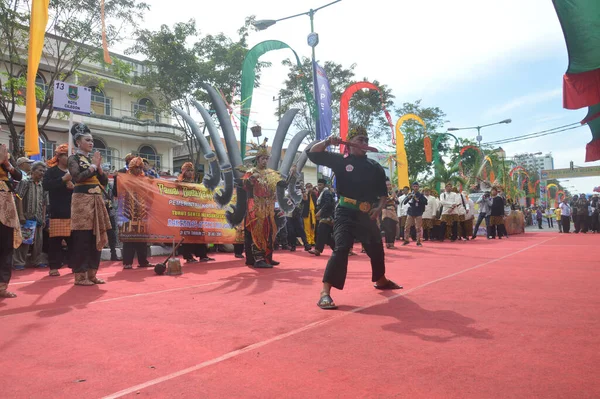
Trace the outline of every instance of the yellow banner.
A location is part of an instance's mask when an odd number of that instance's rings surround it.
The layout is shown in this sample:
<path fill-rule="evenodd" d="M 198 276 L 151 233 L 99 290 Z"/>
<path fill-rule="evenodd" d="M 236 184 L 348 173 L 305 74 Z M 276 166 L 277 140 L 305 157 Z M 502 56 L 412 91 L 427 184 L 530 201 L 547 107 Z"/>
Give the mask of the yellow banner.
<path fill-rule="evenodd" d="M 404 141 L 404 137 L 401 131 L 401 127 L 406 120 L 417 120 L 426 130 L 426 126 L 423 120 L 418 116 L 414 114 L 405 114 L 396 122 L 396 157 L 398 180 L 398 187 L 401 188 L 405 186 L 409 186 L 408 164 Z"/>
<path fill-rule="evenodd" d="M 48 20 L 48 14 L 49 0 L 32 0 L 30 23 L 30 32 L 28 56 L 27 82 L 26 93 L 26 112 L 25 135 L 25 151 L 28 156 L 39 154 L 39 138 L 37 112 L 35 90 L 36 86 L 35 83 L 43 48 L 46 27 Z"/>

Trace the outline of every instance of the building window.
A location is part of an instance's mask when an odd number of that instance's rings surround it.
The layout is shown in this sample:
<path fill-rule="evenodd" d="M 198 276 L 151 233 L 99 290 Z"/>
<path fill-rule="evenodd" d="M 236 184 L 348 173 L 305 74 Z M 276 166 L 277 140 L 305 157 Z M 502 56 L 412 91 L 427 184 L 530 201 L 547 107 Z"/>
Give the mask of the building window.
<path fill-rule="evenodd" d="M 91 97 L 91 107 L 94 114 L 112 116 L 112 99 L 106 97 L 104 92 L 97 87 L 93 86 L 89 88 L 92 90 Z"/>
<path fill-rule="evenodd" d="M 44 92 L 44 96 L 45 95 L 48 89 L 48 85 L 46 83 L 45 79 L 42 75 L 38 74 L 37 73 L 35 83 L 37 87 L 38 87 Z"/>
<path fill-rule="evenodd" d="M 154 104 L 152 100 L 148 98 L 142 98 L 136 103 L 132 103 L 132 112 L 135 117 L 141 120 L 153 120 L 160 123 L 160 115 L 156 110 Z"/>
<path fill-rule="evenodd" d="M 161 168 L 162 162 L 162 156 L 157 154 L 156 150 L 152 146 L 144 145 L 139 148 L 137 155 L 148 160 L 149 164 L 158 170 L 162 169 Z"/>
<path fill-rule="evenodd" d="M 102 140 L 98 138 L 94 138 L 94 150 L 92 151 L 98 151 L 102 156 L 102 162 L 103 164 L 107 163 L 111 165 L 112 167 L 113 155 L 113 150 L 107 147 L 105 142 Z"/>
<path fill-rule="evenodd" d="M 49 160 L 54 156 L 54 152 L 56 148 L 56 142 L 50 141 L 45 141 L 40 134 L 40 140 L 42 141 L 41 148 L 41 158 L 44 160 Z M 19 145 L 22 150 L 25 146 L 24 133 L 19 134 Z"/>

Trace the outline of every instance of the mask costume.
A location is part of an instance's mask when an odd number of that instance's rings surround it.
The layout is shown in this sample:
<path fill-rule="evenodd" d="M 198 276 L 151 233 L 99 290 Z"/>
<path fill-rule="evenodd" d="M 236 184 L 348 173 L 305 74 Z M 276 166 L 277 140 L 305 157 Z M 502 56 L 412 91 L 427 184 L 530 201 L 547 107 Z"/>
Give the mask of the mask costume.
<path fill-rule="evenodd" d="M 173 111 L 183 118 L 197 139 L 201 151 L 209 163 L 209 172 L 204 176 L 203 184 L 209 189 L 215 191 L 214 200 L 220 206 L 229 208 L 226 212 L 226 220 L 232 228 L 243 224 L 246 231 L 252 238 L 252 253 L 257 255 L 253 263 L 249 258 L 246 263 L 258 268 L 271 267 L 278 263 L 272 260 L 272 250 L 277 230 L 274 212 L 276 201 L 284 213 L 294 209 L 295 201 L 286 194 L 286 188 L 292 179 L 296 179 L 302 167 L 292 168 L 297 151 L 303 139 L 308 135 L 309 131 L 300 131 L 291 140 L 280 166 L 281 150 L 294 117 L 298 113 L 298 109 L 288 110 L 281 120 L 272 144 L 274 153 L 270 154 L 265 143 L 258 145 L 250 145 L 253 162 L 264 156 L 270 157 L 266 168 L 259 168 L 257 164 L 248 167 L 243 165 L 241 153 L 226 104 L 218 92 L 211 86 L 203 84 L 203 88 L 207 91 L 221 128 L 225 143 L 224 147 L 216 126 L 209 112 L 200 104 L 194 101 L 192 103 L 201 115 L 211 138 L 210 144 L 192 117 L 179 108 L 173 107 Z M 235 203 L 230 203 L 234 188 L 236 193 Z"/>

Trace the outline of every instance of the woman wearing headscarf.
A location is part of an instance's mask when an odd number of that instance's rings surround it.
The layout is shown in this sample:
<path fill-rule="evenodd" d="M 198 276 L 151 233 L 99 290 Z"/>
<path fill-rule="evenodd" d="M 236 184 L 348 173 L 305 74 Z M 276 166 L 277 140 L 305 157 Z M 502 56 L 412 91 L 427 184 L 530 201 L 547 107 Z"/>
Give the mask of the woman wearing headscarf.
<path fill-rule="evenodd" d="M 81 123 L 73 126 L 71 132 L 77 149 L 76 153 L 68 158 L 68 169 L 74 183 L 74 187 L 71 204 L 71 215 L 75 216 L 71 219 L 71 240 L 72 248 L 71 265 L 75 278 L 74 284 L 86 286 L 105 283 L 105 281 L 96 277 L 100 262 L 102 249 L 108 242 L 107 232 L 111 227 L 109 216 L 104 201 L 102 193 L 102 187 L 107 185 L 108 179 L 101 166 L 102 158 L 100 153 L 96 151 L 92 154 L 94 143 L 90 130 L 86 125 Z"/>
<path fill-rule="evenodd" d="M 49 211 L 50 219 L 49 234 L 48 261 L 50 270 L 49 276 L 60 276 L 59 270 L 63 263 L 67 263 L 67 258 L 61 242 L 65 241 L 69 252 L 71 251 L 70 241 L 71 231 L 71 200 L 74 188 L 71 175 L 68 168 L 68 144 L 62 144 L 55 149 L 54 153 L 54 157 L 47 162 L 48 169 L 44 176 L 42 184 L 45 191 L 47 191 L 49 196 Z"/>
<path fill-rule="evenodd" d="M 184 244 L 180 245 L 181 251 L 180 251 L 187 263 L 194 263 L 199 261 L 193 256 L 195 255 L 199 258 L 201 263 L 202 262 L 212 261 L 216 259 L 208 257 L 208 248 L 207 244 Z M 178 181 L 185 183 L 196 183 L 195 176 L 195 170 L 194 165 L 190 162 L 185 162 L 182 167 L 181 172 L 178 177 Z"/>
<path fill-rule="evenodd" d="M 11 270 L 13 254 L 14 249 L 20 247 L 22 240 L 19 218 L 17 212 L 14 197 L 12 180 L 19 181 L 22 179 L 22 172 L 12 164 L 10 159 L 10 155 L 5 145 L 0 145 L 0 298 L 15 298 L 17 295 L 7 290 L 11 277 L 12 270 Z"/>

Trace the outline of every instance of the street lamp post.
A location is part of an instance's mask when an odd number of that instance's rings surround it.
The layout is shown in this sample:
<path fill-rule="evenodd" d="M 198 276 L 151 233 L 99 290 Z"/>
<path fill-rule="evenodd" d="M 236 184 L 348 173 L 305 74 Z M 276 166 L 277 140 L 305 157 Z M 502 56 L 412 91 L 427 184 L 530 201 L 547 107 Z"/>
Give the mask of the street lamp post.
<path fill-rule="evenodd" d="M 449 131 L 467 130 L 476 129 L 477 131 L 477 135 L 476 139 L 478 143 L 478 145 L 481 149 L 481 143 L 482 137 L 480 131 L 482 128 L 495 125 L 502 124 L 508 124 L 512 122 L 512 120 L 510 119 L 506 119 L 499 122 L 479 126 L 460 128 L 451 128 L 453 127 L 446 129 Z"/>
<path fill-rule="evenodd" d="M 315 106 L 318 106 L 317 92 L 318 94 L 317 77 L 315 48 L 319 42 L 318 34 L 314 30 L 314 16 L 316 12 L 320 10 L 342 1 L 343 0 L 336 0 L 315 9 L 311 9 L 306 12 L 274 20 L 258 20 L 253 23 L 254 27 L 259 30 L 264 30 L 281 21 L 305 15 L 310 16 L 311 32 L 307 38 L 308 45 L 312 48 L 312 69 L 313 87 Z M 320 118 L 319 109 L 315 109 L 316 137 L 320 138 Z"/>

